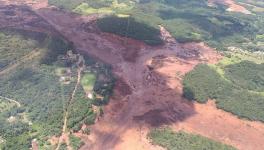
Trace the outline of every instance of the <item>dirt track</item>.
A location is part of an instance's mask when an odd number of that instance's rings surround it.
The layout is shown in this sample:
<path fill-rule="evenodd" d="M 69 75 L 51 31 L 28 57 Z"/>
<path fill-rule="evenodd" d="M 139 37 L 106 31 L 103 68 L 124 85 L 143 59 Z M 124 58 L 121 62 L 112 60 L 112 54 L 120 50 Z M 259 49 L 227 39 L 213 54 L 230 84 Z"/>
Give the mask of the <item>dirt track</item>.
<path fill-rule="evenodd" d="M 63 125 L 62 130 L 62 134 L 59 138 L 56 150 L 59 150 L 61 145 L 63 141 L 66 143 L 67 143 L 67 148 L 68 150 L 72 150 L 72 148 L 69 143 L 70 143 L 69 140 L 69 134 L 67 130 L 69 113 L 69 108 L 71 104 L 72 104 L 77 90 L 80 85 L 81 76 L 82 72 L 82 68 L 79 67 L 77 71 L 77 80 L 74 88 L 71 95 L 70 99 L 69 99 L 65 109 Z"/>
<path fill-rule="evenodd" d="M 151 47 L 147 46 L 142 43 L 130 39 L 126 40 L 114 35 L 102 33 L 94 27 L 94 21 L 97 16 L 93 16 L 83 17 L 60 11 L 47 8 L 42 9 L 38 6 L 35 12 L 45 20 L 66 38 L 74 43 L 79 52 L 88 54 L 112 65 L 119 80 L 110 104 L 105 109 L 105 116 L 92 127 L 91 135 L 82 149 L 106 150 L 113 149 L 121 150 L 126 149 L 141 150 L 161 149 L 161 148 L 150 144 L 146 138 L 146 134 L 151 127 L 159 127 L 165 125 L 170 125 L 176 130 L 185 130 L 190 132 L 197 133 L 234 146 L 242 150 L 264 150 L 264 145 L 262 144 L 264 137 L 264 125 L 260 123 L 241 120 L 230 114 L 217 109 L 213 103 L 209 103 L 205 105 L 188 102 L 181 97 L 182 93 L 181 80 L 183 75 L 193 69 L 193 67 L 199 63 L 216 63 L 222 57 L 212 49 L 201 43 L 180 44 L 174 41 L 163 46 L 157 47 Z"/>
<path fill-rule="evenodd" d="M 0 96 L 1 99 L 4 99 L 14 103 L 18 106 L 16 107 L 21 107 L 21 104 L 17 101 L 13 99 L 8 98 L 6 97 Z"/>

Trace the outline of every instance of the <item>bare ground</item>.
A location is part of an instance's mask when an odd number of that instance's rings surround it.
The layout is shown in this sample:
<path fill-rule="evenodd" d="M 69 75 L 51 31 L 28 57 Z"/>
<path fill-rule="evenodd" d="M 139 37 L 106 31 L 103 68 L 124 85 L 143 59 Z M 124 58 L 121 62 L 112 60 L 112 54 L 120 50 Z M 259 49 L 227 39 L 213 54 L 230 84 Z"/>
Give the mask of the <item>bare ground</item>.
<path fill-rule="evenodd" d="M 236 2 L 233 0 L 208 0 L 209 7 L 210 6 L 212 6 L 216 4 L 220 4 L 228 7 L 227 11 L 244 13 L 245 14 L 251 14 L 251 12 L 241 5 L 240 5 Z"/>
<path fill-rule="evenodd" d="M 212 101 L 207 104 L 200 104 L 189 102 L 182 97 L 182 87 L 181 82 L 183 75 L 191 70 L 199 63 L 217 63 L 221 56 L 212 49 L 202 43 L 196 43 L 180 44 L 175 41 L 169 41 L 166 45 L 158 47 L 153 47 L 147 46 L 140 42 L 134 40 L 121 38 L 110 34 L 101 33 L 94 25 L 94 20 L 99 16 L 90 16 L 84 17 L 48 8 L 41 8 L 39 6 L 34 10 L 36 14 L 48 23 L 70 41 L 74 43 L 77 49 L 81 53 L 86 53 L 92 56 L 112 65 L 115 74 L 119 80 L 113 96 L 109 105 L 105 107 L 104 112 L 105 116 L 102 118 L 92 127 L 91 134 L 85 141 L 86 145 L 81 148 L 84 150 L 90 149 L 97 150 L 108 150 L 112 149 L 119 150 L 127 149 L 140 150 L 163 149 L 149 143 L 146 135 L 150 128 L 170 125 L 174 130 L 185 130 L 189 132 L 197 133 L 205 136 L 234 146 L 242 150 L 263 150 L 264 126 L 262 123 L 242 120 L 229 113 L 217 109 Z"/>

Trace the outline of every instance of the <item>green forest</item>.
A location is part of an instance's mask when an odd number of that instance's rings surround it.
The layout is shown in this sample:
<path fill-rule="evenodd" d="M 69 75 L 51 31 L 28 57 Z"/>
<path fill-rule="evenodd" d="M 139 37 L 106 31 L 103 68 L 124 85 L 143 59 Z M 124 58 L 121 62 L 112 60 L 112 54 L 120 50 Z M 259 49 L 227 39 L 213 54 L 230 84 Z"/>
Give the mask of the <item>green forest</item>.
<path fill-rule="evenodd" d="M 91 14 L 105 14 L 107 18 L 98 19 L 98 27 L 103 31 L 112 33 L 127 37 L 133 38 L 144 42 L 151 45 L 162 44 L 158 38 L 160 35 L 158 25 L 162 25 L 171 33 L 174 38 L 180 42 L 200 41 L 204 41 L 211 46 L 220 50 L 226 50 L 231 46 L 238 47 L 250 51 L 263 51 L 263 39 L 264 31 L 262 27 L 264 24 L 264 20 L 261 16 L 263 12 L 252 7 L 244 6 L 253 11 L 251 15 L 226 11 L 226 7 L 218 4 L 217 7 L 209 7 L 206 0 L 190 0 L 186 1 L 180 0 L 142 0 L 138 1 L 134 0 L 101 0 L 97 1 L 85 0 L 69 1 L 69 3 L 59 0 L 49 0 L 49 3 L 63 9 L 86 15 Z M 258 8 L 264 5 L 263 4 L 255 0 L 250 4 Z"/>
<path fill-rule="evenodd" d="M 101 19 L 97 21 L 97 24 L 100 29 L 105 32 L 108 32 L 127 37 L 142 41 L 150 45 L 158 45 L 162 44 L 162 41 L 160 37 L 160 33 L 158 29 L 147 25 L 148 24 L 141 23 L 134 18 L 130 17 L 122 17 L 110 16 Z"/>
<path fill-rule="evenodd" d="M 171 130 L 173 129 L 167 128 L 162 128 L 160 129 L 153 129 L 148 135 L 148 136 L 151 140 L 153 144 L 161 146 L 167 149 L 168 150 L 234 150 L 236 149 L 232 147 L 215 141 L 202 136 L 193 134 L 187 133 L 183 131 L 175 132 Z"/>
<path fill-rule="evenodd" d="M 227 6 L 217 4 L 213 7 L 208 6 L 207 0 L 48 0 L 48 4 L 56 6 L 60 10 L 82 15 L 101 14 L 94 24 L 97 30 L 141 41 L 151 46 L 158 46 L 164 44 L 161 35 L 159 26 L 164 26 L 179 43 L 194 42 L 204 42 L 221 53 L 224 58 L 217 64 L 199 64 L 190 72 L 185 75 L 183 81 L 183 96 L 189 101 L 201 103 L 205 103 L 211 100 L 215 101 L 217 107 L 244 119 L 264 122 L 264 23 L 264 2 L 257 0 L 235 0 L 249 10 L 251 14 L 227 11 Z M 37 140 L 39 149 L 53 149 L 57 146 L 51 144 L 50 139 L 55 136 L 59 137 L 62 133 L 62 128 L 64 124 L 64 116 L 67 120 L 67 130 L 70 134 L 69 139 L 72 149 L 79 149 L 83 142 L 72 134 L 79 131 L 86 134 L 90 134 L 90 127 L 99 115 L 103 114 L 103 106 L 107 105 L 113 92 L 115 81 L 111 66 L 84 54 L 78 54 L 72 42 L 68 41 L 60 35 L 43 33 L 10 28 L 0 28 L 0 146 L 0 150 L 27 150 L 31 148 L 31 143 L 33 139 Z M 152 130 L 148 135 L 153 144 L 162 146 L 170 150 L 194 150 L 198 149 L 205 150 L 233 150 L 234 148 L 201 136 L 188 133 L 183 131 L 175 132 L 168 128 Z M 84 57 L 84 65 L 81 75 L 81 80 L 78 85 L 78 61 Z M 67 144 L 63 142 L 59 149 L 67 149 Z M 71 96 L 76 86 L 76 94 Z M 81 129 L 84 124 L 87 128 Z M 99 108 L 96 112 L 94 108 Z"/>
<path fill-rule="evenodd" d="M 264 70 L 264 64 L 255 64 L 254 62 L 246 61 L 242 61 L 242 62 L 225 66 L 222 71 L 224 73 L 223 75 L 219 74 L 214 67 L 209 66 L 205 64 L 201 64 L 197 66 L 194 70 L 188 73 L 184 78 L 183 84 L 184 86 L 184 95 L 187 99 L 191 100 L 195 100 L 201 103 L 204 103 L 211 99 L 215 100 L 217 107 L 223 109 L 236 115 L 242 118 L 246 118 L 250 120 L 264 121 L 264 113 L 263 109 L 264 105 L 264 96 L 263 92 L 264 84 L 263 85 L 264 80 L 263 76 Z"/>
<path fill-rule="evenodd" d="M 102 105 L 107 104 L 115 81 L 111 72 L 111 68 L 86 56 L 85 58 L 86 66 L 84 71 L 94 75 L 93 81 L 88 81 L 92 93 L 101 95 L 102 99 L 97 100 L 95 96 L 93 99 L 86 98 L 85 87 L 80 84 L 72 104 L 68 103 L 72 92 L 77 81 L 77 67 L 74 63 L 74 60 L 66 55 L 68 51 L 73 49 L 72 45 L 61 37 L 48 35 L 42 33 L 19 30 L 6 29 L 0 31 L 0 51 L 2 55 L 0 57 L 1 74 L 0 79 L 0 133 L 2 141 L 0 148 L 4 150 L 30 149 L 32 139 L 37 139 L 40 148 L 47 149 L 53 148 L 47 140 L 52 136 L 59 136 L 62 130 L 64 113 L 66 108 L 69 108 L 68 125 L 68 129 L 74 132 L 79 131 L 83 123 L 89 125 L 94 123 L 96 112 L 93 112 L 92 105 Z M 98 76 L 103 76 L 105 80 L 99 80 Z"/>

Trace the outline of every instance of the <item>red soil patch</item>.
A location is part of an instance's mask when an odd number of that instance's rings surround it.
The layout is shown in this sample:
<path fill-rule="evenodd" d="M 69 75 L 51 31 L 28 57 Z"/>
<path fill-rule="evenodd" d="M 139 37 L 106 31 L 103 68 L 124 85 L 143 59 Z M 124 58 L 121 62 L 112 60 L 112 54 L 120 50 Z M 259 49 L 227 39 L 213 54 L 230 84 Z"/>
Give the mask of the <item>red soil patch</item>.
<path fill-rule="evenodd" d="M 31 143 L 32 147 L 32 150 L 38 150 L 38 144 L 36 140 L 34 138 Z"/>
<path fill-rule="evenodd" d="M 244 7 L 238 4 L 233 0 L 208 0 L 208 2 L 209 6 L 213 6 L 211 5 L 217 4 L 224 5 L 228 7 L 227 11 L 239 12 L 242 13 L 247 14 L 251 14 L 251 12 L 249 11 Z"/>
<path fill-rule="evenodd" d="M 0 8 L 0 28 L 11 28 L 20 29 L 38 32 L 43 32 L 49 34 L 59 34 L 56 30 L 45 21 L 37 15 L 36 15 L 34 11 L 32 11 L 29 7 L 25 6 L 10 5 L 6 6 L 7 5 L 1 5 Z"/>
<path fill-rule="evenodd" d="M 195 115 L 190 117 L 183 122 L 178 123 L 173 125 L 174 130 L 184 130 L 205 136 L 232 145 L 237 148 L 241 150 L 263 150 L 264 146 L 260 141 L 264 138 L 264 126 L 262 123 L 242 120 L 231 114 L 218 109 L 217 110 L 214 101 L 210 101 L 206 104 L 199 104 L 195 103 L 194 106 L 196 113 Z"/>
<path fill-rule="evenodd" d="M 144 48 L 146 45 L 142 42 L 135 40 L 124 37 L 121 37 L 113 34 L 105 33 L 101 33 L 101 36 L 108 40 L 108 41 L 116 43 L 118 45 L 127 45 L 124 47 L 120 47 L 120 51 L 124 60 L 130 62 L 134 62 L 136 61 L 139 54 L 139 49 Z"/>

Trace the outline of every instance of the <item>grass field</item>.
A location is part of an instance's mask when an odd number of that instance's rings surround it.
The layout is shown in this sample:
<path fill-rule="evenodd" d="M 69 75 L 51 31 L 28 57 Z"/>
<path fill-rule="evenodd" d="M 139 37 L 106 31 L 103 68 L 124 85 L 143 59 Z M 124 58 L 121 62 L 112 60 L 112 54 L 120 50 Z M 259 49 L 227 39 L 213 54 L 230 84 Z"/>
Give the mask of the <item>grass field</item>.
<path fill-rule="evenodd" d="M 82 78 L 81 81 L 81 83 L 85 91 L 90 92 L 92 92 L 94 87 L 94 85 L 96 81 L 96 76 L 92 73 L 85 73 Z"/>
<path fill-rule="evenodd" d="M 81 3 L 81 4 L 74 9 L 73 10 L 74 12 L 86 15 L 93 14 L 122 14 L 122 12 L 125 12 L 133 8 L 134 4 L 135 3 L 121 2 L 120 4 L 118 0 L 114 0 L 111 2 L 110 0 L 108 4 L 106 2 L 102 3 L 101 1 L 101 4 L 99 0 L 96 5 L 96 2 L 90 1 Z"/>
<path fill-rule="evenodd" d="M 153 129 L 148 135 L 151 140 L 153 144 L 161 146 L 169 150 L 234 150 L 236 149 L 232 147 L 215 141 L 199 135 L 191 134 L 187 133 L 183 131 L 175 132 L 168 128 L 163 128 L 165 129 Z"/>

